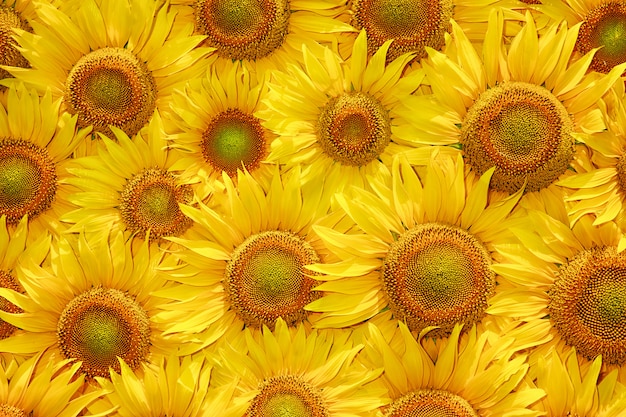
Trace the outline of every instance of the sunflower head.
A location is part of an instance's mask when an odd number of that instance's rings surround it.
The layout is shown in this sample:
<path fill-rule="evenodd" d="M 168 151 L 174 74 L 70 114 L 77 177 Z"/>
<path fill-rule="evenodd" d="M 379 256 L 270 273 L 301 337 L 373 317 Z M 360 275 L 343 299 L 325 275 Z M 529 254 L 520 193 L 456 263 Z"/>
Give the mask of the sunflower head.
<path fill-rule="evenodd" d="M 28 67 L 29 63 L 16 48 L 16 43 L 13 37 L 14 33 L 14 29 L 19 29 L 33 32 L 31 27 L 15 8 L 5 4 L 0 4 L 0 65 L 19 67 Z M 0 79 L 8 78 L 11 75 L 5 70 L 0 67 Z"/>
<path fill-rule="evenodd" d="M 619 1 L 607 1 L 599 3 L 590 9 L 585 16 L 580 27 L 576 47 L 578 51 L 584 54 L 596 48 L 601 48 L 595 53 L 589 69 L 604 73 L 608 73 L 615 66 L 626 62 L 626 5 Z"/>

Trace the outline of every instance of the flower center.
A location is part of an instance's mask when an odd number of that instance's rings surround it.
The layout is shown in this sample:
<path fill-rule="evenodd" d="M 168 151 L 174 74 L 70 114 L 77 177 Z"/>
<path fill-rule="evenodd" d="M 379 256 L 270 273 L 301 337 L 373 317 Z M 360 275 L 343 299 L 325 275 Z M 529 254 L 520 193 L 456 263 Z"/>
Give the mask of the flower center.
<path fill-rule="evenodd" d="M 66 81 L 65 96 L 65 103 L 70 114 L 78 114 L 78 126 L 83 127 L 92 125 L 95 131 L 111 136 L 110 125 L 118 127 L 129 136 L 135 135 L 149 120 L 155 108 L 156 90 L 154 78 L 145 64 L 129 51 L 123 48 L 102 48 L 84 55 L 72 68 Z"/>
<path fill-rule="evenodd" d="M 382 153 L 390 141 L 391 133 L 391 124 L 388 113 L 378 100 L 364 93 L 356 92 L 346 94 L 330 99 L 322 111 L 318 121 L 319 127 L 318 142 L 324 152 L 330 157 L 344 165 L 357 166 L 363 166 L 375 159 Z"/>
<path fill-rule="evenodd" d="M 89 377 L 109 377 L 109 368 L 113 368 L 116 372 L 120 373 L 120 366 L 117 357 L 121 358 L 133 369 L 137 369 L 149 353 L 150 339 L 149 319 L 146 313 L 136 301 L 121 291 L 115 289 L 96 287 L 77 296 L 69 302 L 60 317 L 57 328 L 57 333 L 60 350 L 66 358 L 82 361 L 81 370 Z"/>
<path fill-rule="evenodd" d="M 496 190 L 514 193 L 528 180 L 525 190 L 529 192 L 539 190 L 548 186 L 558 178 L 568 167 L 574 153 L 573 123 L 562 103 L 545 88 L 522 82 L 513 82 L 498 85 L 484 92 L 468 111 L 462 126 L 461 142 L 469 164 L 481 174 L 495 165 L 496 169 L 489 185 Z"/>
<path fill-rule="evenodd" d="M 191 202 L 193 191 L 188 185 L 178 185 L 174 175 L 164 170 L 157 168 L 152 168 L 130 178 L 121 194 L 119 207 L 123 221 L 129 230 L 144 235 L 149 229 L 151 238 L 157 239 L 164 236 L 175 236 L 182 233 L 191 226 L 192 221 L 182 213 L 179 207 L 179 203 L 185 204 Z"/>
<path fill-rule="evenodd" d="M 3 4 L 0 7 L 0 65 L 20 67 L 28 67 L 29 63 L 16 48 L 16 43 L 13 38 L 14 34 L 13 29 L 18 28 L 32 32 L 32 30 L 26 21 L 22 19 L 14 8 Z M 5 70 L 0 67 L 0 80 L 12 76 Z"/>
<path fill-rule="evenodd" d="M 382 273 L 383 287 L 388 297 L 391 310 L 398 319 L 405 321 L 411 330 L 419 331 L 428 326 L 440 326 L 430 334 L 434 337 L 446 337 L 457 322 L 471 325 L 481 319 L 487 306 L 487 301 L 494 291 L 495 285 L 495 276 L 491 269 L 491 257 L 482 244 L 473 236 L 466 231 L 458 227 L 434 223 L 425 223 L 417 226 L 403 234 L 391 247 L 383 263 Z"/>
<path fill-rule="evenodd" d="M 208 37 L 206 41 L 209 46 L 217 48 L 217 53 L 224 58 L 236 60 L 255 60 L 263 58 L 269 55 L 281 46 L 288 31 L 288 23 L 290 12 L 288 0 L 196 0 L 195 5 L 196 30 Z"/>
<path fill-rule="evenodd" d="M 304 266 L 320 261 L 318 255 L 308 242 L 290 232 L 276 231 L 267 231 L 250 236 L 234 250 L 226 269 L 226 290 L 232 307 L 241 319 L 249 326 L 261 327 L 263 325 L 273 328 L 276 319 L 282 317 L 290 326 L 307 318 L 303 307 L 320 296 L 311 289 L 316 285 L 316 281 L 305 274 Z"/>
<path fill-rule="evenodd" d="M 283 375 L 268 378 L 261 383 L 260 391 L 253 399 L 245 415 L 247 417 L 327 417 L 329 414 L 318 389 L 297 377 L 290 375 Z"/>
<path fill-rule="evenodd" d="M 18 292 L 22 292 L 22 290 L 13 276 L 6 271 L 0 269 L 0 288 L 7 288 Z M 3 297 L 0 297 L 0 310 L 11 313 L 21 313 L 24 311 Z M 16 329 L 15 326 L 0 319 L 0 340 L 8 337 L 12 335 Z"/>
<path fill-rule="evenodd" d="M 439 50 L 445 43 L 444 36 L 449 27 L 449 22 L 452 15 L 453 6 L 451 0 L 355 0 L 353 4 L 354 20 L 353 24 L 359 29 L 365 29 L 367 34 L 369 51 L 372 54 L 388 40 L 393 39 L 387 55 L 388 62 L 405 53 L 416 53 L 418 59 L 427 56 L 425 47 L 429 47 Z"/>
<path fill-rule="evenodd" d="M 237 170 L 244 166 L 249 171 L 256 169 L 266 155 L 266 143 L 264 130 L 257 118 L 249 114 L 244 113 L 237 109 L 229 109 L 216 115 L 211 121 L 208 127 L 203 134 L 202 151 L 204 159 L 217 171 L 224 171 L 231 176 L 236 175 Z"/>
<path fill-rule="evenodd" d="M 616 174 L 617 172 L 616 178 L 618 185 L 619 189 L 626 198 L 626 153 L 623 153 L 619 158 L 616 164 Z"/>
<path fill-rule="evenodd" d="M 0 417 L 27 417 L 28 415 L 24 410 L 8 404 L 1 404 L 0 407 Z"/>
<path fill-rule="evenodd" d="M 30 220 L 50 207 L 55 197 L 57 183 L 56 168 L 54 163 L 50 158 L 46 149 L 27 141 L 19 140 L 0 140 L 0 214 L 7 215 L 7 223 L 16 224 L 23 216 L 28 214 Z"/>
<path fill-rule="evenodd" d="M 548 306 L 551 318 L 557 331 L 568 344 L 576 347 L 578 353 L 591 360 L 601 354 L 605 363 L 622 365 L 626 360 L 626 252 L 617 253 L 615 247 L 605 247 L 581 251 L 569 262 L 560 269 L 558 278 L 549 293 L 550 301 Z"/>
<path fill-rule="evenodd" d="M 596 52 L 589 69 L 604 73 L 608 73 L 613 67 L 626 61 L 626 4 L 620 2 L 614 1 L 601 4 L 590 10 L 586 16 L 580 27 L 576 45 L 578 50 L 584 54 L 597 47 L 602 47 Z"/>
<path fill-rule="evenodd" d="M 478 417 L 478 415 L 471 405 L 464 398 L 443 390 L 422 389 L 408 393 L 394 401 L 389 407 L 385 417 L 403 417 L 407 416 L 416 417 Z"/>

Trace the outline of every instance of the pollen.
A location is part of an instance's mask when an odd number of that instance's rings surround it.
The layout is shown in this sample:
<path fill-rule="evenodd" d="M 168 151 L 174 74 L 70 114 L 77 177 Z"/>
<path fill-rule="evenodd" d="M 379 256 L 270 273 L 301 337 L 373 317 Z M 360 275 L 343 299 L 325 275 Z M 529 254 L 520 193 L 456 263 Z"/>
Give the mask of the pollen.
<path fill-rule="evenodd" d="M 620 1 L 609 1 L 598 5 L 590 10 L 585 17 L 580 27 L 576 44 L 576 48 L 580 53 L 585 54 L 595 48 L 601 47 L 595 54 L 589 69 L 604 73 L 608 73 L 613 67 L 626 61 L 626 4 Z"/>
<path fill-rule="evenodd" d="M 9 404 L 0 404 L 0 417 L 28 417 L 29 415 L 23 410 L 22 409 Z"/>
<path fill-rule="evenodd" d="M 410 392 L 392 402 L 384 416 L 387 417 L 403 417 L 407 416 L 416 417 L 478 417 L 477 413 L 468 401 L 457 395 L 444 390 L 424 389 Z"/>
<path fill-rule="evenodd" d="M 261 383 L 259 388 L 259 392 L 253 399 L 249 408 L 244 416 L 249 417 L 328 417 L 329 413 L 321 395 L 320 390 L 298 377 L 293 375 L 282 375 L 268 378 Z"/>

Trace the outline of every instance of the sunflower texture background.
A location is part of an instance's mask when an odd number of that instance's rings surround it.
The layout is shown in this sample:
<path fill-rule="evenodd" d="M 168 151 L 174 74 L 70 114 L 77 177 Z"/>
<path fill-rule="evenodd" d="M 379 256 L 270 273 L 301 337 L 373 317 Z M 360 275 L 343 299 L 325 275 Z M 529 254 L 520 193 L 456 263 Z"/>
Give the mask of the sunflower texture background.
<path fill-rule="evenodd" d="M 0 0 L 0 417 L 540 417 L 626 417 L 626 0 Z"/>

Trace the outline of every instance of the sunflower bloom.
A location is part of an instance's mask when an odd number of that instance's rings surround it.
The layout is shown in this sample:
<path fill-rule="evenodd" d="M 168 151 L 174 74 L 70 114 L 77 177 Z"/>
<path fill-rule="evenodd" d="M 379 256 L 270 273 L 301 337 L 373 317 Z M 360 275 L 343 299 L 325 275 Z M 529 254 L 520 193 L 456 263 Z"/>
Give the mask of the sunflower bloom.
<path fill-rule="evenodd" d="M 17 30 L 17 42 L 32 68 L 6 68 L 15 78 L 44 92 L 50 87 L 54 99 L 63 98 L 63 111 L 78 115 L 78 127 L 93 126 L 94 131 L 110 134 L 109 125 L 116 126 L 132 137 L 147 124 L 155 109 L 168 110 L 168 100 L 173 88 L 179 83 L 198 76 L 206 70 L 204 57 L 212 50 L 208 48 L 198 48 L 204 36 L 191 36 L 190 31 L 172 31 L 175 13 L 161 2 L 147 2 L 140 0 L 87 0 L 70 9 L 69 14 L 47 3 L 37 3 L 37 15 L 40 22 L 33 33 Z"/>
<path fill-rule="evenodd" d="M 26 0 L 3 0 L 0 4 L 0 66 L 24 67 L 28 67 L 28 62 L 18 49 L 17 44 L 12 37 L 12 29 L 19 29 L 32 32 L 32 28 L 28 21 L 36 17 L 35 8 L 32 1 Z M 11 76 L 5 69 L 4 69 L 0 67 L 0 80 Z"/>

